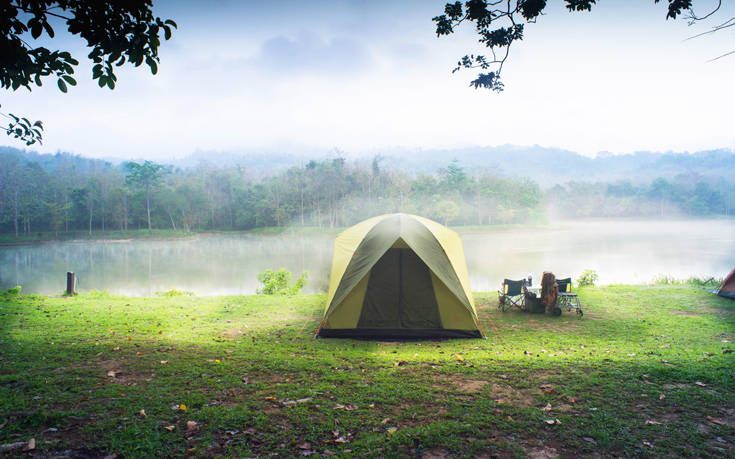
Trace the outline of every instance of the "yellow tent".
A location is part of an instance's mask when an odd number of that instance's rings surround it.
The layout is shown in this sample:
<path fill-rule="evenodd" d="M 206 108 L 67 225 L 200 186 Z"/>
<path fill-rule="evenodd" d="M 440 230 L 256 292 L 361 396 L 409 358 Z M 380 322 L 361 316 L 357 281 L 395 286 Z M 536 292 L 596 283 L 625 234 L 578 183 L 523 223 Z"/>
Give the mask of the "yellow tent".
<path fill-rule="evenodd" d="M 336 237 L 327 303 L 318 336 L 329 337 L 482 337 L 470 287 L 461 239 L 457 233 L 431 220 L 409 214 L 389 214 L 366 220 L 344 231 Z"/>

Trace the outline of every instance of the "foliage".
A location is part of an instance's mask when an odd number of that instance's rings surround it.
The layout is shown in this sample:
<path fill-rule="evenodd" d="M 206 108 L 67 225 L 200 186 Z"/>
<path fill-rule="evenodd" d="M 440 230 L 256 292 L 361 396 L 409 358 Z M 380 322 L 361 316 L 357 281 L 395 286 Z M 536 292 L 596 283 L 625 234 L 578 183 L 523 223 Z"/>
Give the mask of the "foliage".
<path fill-rule="evenodd" d="M 176 289 L 170 289 L 170 290 L 162 292 L 157 292 L 156 295 L 164 297 L 172 297 L 189 296 L 193 296 L 194 294 L 193 292 L 189 291 L 184 291 Z"/>
<path fill-rule="evenodd" d="M 568 182 L 543 190 L 538 182 L 527 178 L 506 176 L 501 171 L 464 167 L 456 160 L 430 174 L 424 173 L 412 174 L 394 167 L 362 161 L 312 160 L 304 166 L 287 167 L 267 175 L 239 166 L 217 166 L 205 163 L 186 169 L 174 169 L 150 162 L 130 163 L 121 166 L 68 154 L 42 155 L 0 148 L 0 233 L 15 233 L 15 240 L 66 238 L 84 229 L 87 237 L 99 232 L 101 237 L 113 230 L 123 231 L 150 228 L 165 237 L 181 237 L 192 231 L 248 230 L 275 227 L 283 231 L 296 227 L 327 233 L 376 215 L 397 212 L 418 214 L 448 224 L 465 226 L 543 224 L 548 209 L 551 215 L 566 218 L 605 217 L 635 217 L 730 216 L 735 208 L 735 179 L 731 177 L 710 177 L 694 172 L 668 177 L 607 182 Z M 682 169 L 700 161 L 716 170 L 735 164 L 735 154 L 681 158 L 677 165 Z M 601 168 L 610 164 L 599 158 Z"/>
<path fill-rule="evenodd" d="M 55 79 L 59 90 L 66 93 L 69 86 L 75 86 L 74 69 L 80 63 L 68 51 L 52 50 L 44 46 L 33 46 L 30 40 L 47 40 L 57 38 L 53 20 L 62 19 L 67 32 L 84 39 L 91 50 L 88 56 L 92 63 L 92 78 L 97 81 L 99 86 L 114 89 L 117 78 L 113 69 L 129 63 L 137 67 L 145 63 L 155 75 L 160 61 L 158 53 L 162 35 L 166 40 L 171 38 L 172 30 L 177 27 L 175 22 L 169 19 L 164 20 L 153 15 L 151 0 L 101 2 L 97 0 L 10 0 L 0 7 L 0 88 L 14 90 L 24 87 L 30 91 L 33 85 L 42 86 L 43 81 L 50 78 Z M 18 126 L 19 118 L 12 115 L 17 125 L 6 129 L 9 135 L 14 135 L 28 145 L 41 141 L 42 124 L 36 121 L 33 125 L 24 118 L 25 123 Z"/>
<path fill-rule="evenodd" d="M 686 285 L 703 288 L 713 288 L 719 286 L 723 280 L 722 278 L 710 277 L 703 278 L 699 277 L 692 277 L 685 279 L 680 279 L 667 275 L 660 275 L 653 279 L 653 285 Z"/>
<path fill-rule="evenodd" d="M 535 23 L 542 16 L 547 5 L 547 0 L 512 0 L 504 1 L 468 0 L 464 2 L 456 1 L 445 5 L 444 14 L 432 18 L 435 23 L 437 36 L 451 35 L 462 22 L 474 23 L 479 42 L 489 50 L 491 56 L 470 54 L 463 56 L 454 68 L 453 73 L 463 68 L 484 70 L 469 84 L 475 88 L 485 88 L 500 92 L 505 88 L 501 78 L 501 73 L 513 43 L 523 40 L 525 24 Z M 689 10 L 689 23 L 705 19 L 713 13 L 700 18 L 695 15 L 692 9 L 693 0 L 669 0 L 666 19 L 675 19 L 685 11 Z M 565 0 L 566 8 L 571 12 L 590 11 L 596 0 Z M 662 0 L 653 0 L 657 3 Z"/>
<path fill-rule="evenodd" d="M 583 320 L 566 313 L 560 317 L 501 312 L 487 306 L 493 294 L 476 294 L 479 317 L 488 339 L 394 342 L 312 339 L 324 308 L 325 295 L 140 298 L 115 296 L 99 299 L 84 294 L 71 298 L 20 296 L 0 303 L 0 357 L 0 413 L 7 413 L 0 434 L 0 445 L 36 438 L 35 456 L 50 457 L 81 451 L 88 455 L 132 457 L 259 457 L 263 456 L 296 457 L 312 451 L 314 456 L 429 456 L 434 450 L 453 457 L 478 457 L 490 451 L 501 457 L 525 457 L 543 445 L 551 445 L 563 457 L 639 457 L 728 456 L 727 445 L 713 439 L 732 439 L 730 407 L 735 406 L 734 302 L 697 289 L 678 286 L 619 286 L 582 289 L 579 294 L 586 312 Z"/>
<path fill-rule="evenodd" d="M 577 279 L 577 285 L 580 287 L 590 286 L 594 286 L 597 281 L 599 277 L 595 270 L 585 269 Z"/>
<path fill-rule="evenodd" d="M 257 275 L 257 279 L 264 286 L 256 291 L 258 294 L 273 295 L 293 295 L 301 293 L 302 289 L 306 285 L 309 272 L 305 271 L 299 276 L 291 286 L 292 273 L 283 268 L 277 271 L 266 270 L 266 271 Z"/>
<path fill-rule="evenodd" d="M 4 296 L 13 296 L 20 295 L 22 288 L 22 286 L 16 286 L 3 291 L 0 291 L 0 294 Z"/>

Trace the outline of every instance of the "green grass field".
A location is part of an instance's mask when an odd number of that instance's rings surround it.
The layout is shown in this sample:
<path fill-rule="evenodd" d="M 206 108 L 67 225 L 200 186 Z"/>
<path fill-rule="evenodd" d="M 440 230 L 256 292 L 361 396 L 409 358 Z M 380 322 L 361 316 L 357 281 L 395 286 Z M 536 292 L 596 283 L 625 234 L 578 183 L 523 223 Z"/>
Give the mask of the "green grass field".
<path fill-rule="evenodd" d="M 34 441 L 33 451 L 0 446 L 0 455 L 102 457 L 113 453 L 123 457 L 200 456 L 246 457 L 276 455 L 423 457 L 735 456 L 735 302 L 686 286 L 612 286 L 579 290 L 586 315 L 581 319 L 567 312 L 560 318 L 496 310 L 496 294 L 476 294 L 485 340 L 385 342 L 312 338 L 325 300 L 324 294 L 289 297 L 244 296 L 218 297 L 167 296 L 136 298 L 93 293 L 70 298 L 7 294 L 0 297 L 0 445 Z"/>

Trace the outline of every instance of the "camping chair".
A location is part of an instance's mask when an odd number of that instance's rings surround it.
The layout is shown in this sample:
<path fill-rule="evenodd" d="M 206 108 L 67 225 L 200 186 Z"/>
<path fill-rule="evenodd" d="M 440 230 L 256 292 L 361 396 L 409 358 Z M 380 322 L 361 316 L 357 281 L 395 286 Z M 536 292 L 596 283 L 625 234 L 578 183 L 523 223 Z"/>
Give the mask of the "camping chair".
<path fill-rule="evenodd" d="M 557 306 L 560 314 L 562 310 L 571 311 L 573 308 L 579 316 L 583 316 L 583 313 L 579 299 L 576 293 L 571 292 L 572 282 L 571 278 L 566 278 L 562 279 L 555 279 L 558 286 Z"/>
<path fill-rule="evenodd" d="M 504 279 L 503 284 L 503 290 L 498 292 L 499 296 L 498 301 L 498 307 L 503 313 L 513 307 L 517 307 L 521 310 L 525 310 L 525 280 L 514 281 L 508 279 Z"/>

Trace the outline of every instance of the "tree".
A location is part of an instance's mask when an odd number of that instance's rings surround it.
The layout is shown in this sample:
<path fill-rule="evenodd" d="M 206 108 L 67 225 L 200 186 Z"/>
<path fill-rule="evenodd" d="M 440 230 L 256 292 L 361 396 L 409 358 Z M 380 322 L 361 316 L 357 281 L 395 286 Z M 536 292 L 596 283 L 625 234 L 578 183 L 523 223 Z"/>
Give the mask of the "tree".
<path fill-rule="evenodd" d="M 146 160 L 142 165 L 135 162 L 128 162 L 124 164 L 128 172 L 126 176 L 126 184 L 142 189 L 144 192 L 146 207 L 148 229 L 151 230 L 150 198 L 152 190 L 158 186 L 162 178 L 169 170 L 162 165 L 151 162 Z"/>
<path fill-rule="evenodd" d="M 0 87 L 14 91 L 22 87 L 31 90 L 32 85 L 41 86 L 44 80 L 55 79 L 59 89 L 66 94 L 69 85 L 75 86 L 74 69 L 79 63 L 69 52 L 33 46 L 30 39 L 37 40 L 45 34 L 52 39 L 57 36 L 49 20 L 64 19 L 67 32 L 85 39 L 91 51 L 87 57 L 94 63 L 92 69 L 92 78 L 97 81 L 99 86 L 114 89 L 117 80 L 113 65 L 118 67 L 128 63 L 138 66 L 145 63 L 155 75 L 160 61 L 158 53 L 162 33 L 166 40 L 171 39 L 172 29 L 177 27 L 175 22 L 169 19 L 163 20 L 152 13 L 152 0 L 110 0 L 103 2 L 96 0 L 6 0 L 0 3 Z M 38 121 L 32 124 L 28 119 L 9 114 L 13 121 L 5 128 L 6 133 L 19 139 L 29 145 L 42 141 L 43 124 Z"/>
<path fill-rule="evenodd" d="M 452 73 L 464 68 L 473 69 L 478 68 L 488 72 L 479 74 L 477 78 L 469 83 L 476 88 L 485 88 L 500 92 L 504 87 L 501 77 L 501 72 L 514 42 L 523 40 L 525 25 L 537 22 L 547 5 L 547 0 L 468 0 L 463 3 L 459 1 L 445 4 L 444 14 L 432 18 L 436 25 L 437 36 L 453 34 L 457 26 L 464 22 L 473 22 L 481 43 L 490 50 L 491 56 L 470 54 L 463 56 L 458 62 Z M 686 11 L 690 24 L 707 19 L 720 9 L 722 1 L 718 0 L 718 4 L 712 11 L 702 16 L 696 15 L 693 9 L 693 0 L 668 0 L 666 19 L 675 19 Z M 596 0 L 565 0 L 566 8 L 571 12 L 590 11 Z M 714 27 L 705 33 L 712 33 L 735 25 L 735 17 Z M 734 51 L 720 56 L 715 59 L 734 53 Z M 662 0 L 654 0 L 655 4 Z"/>

